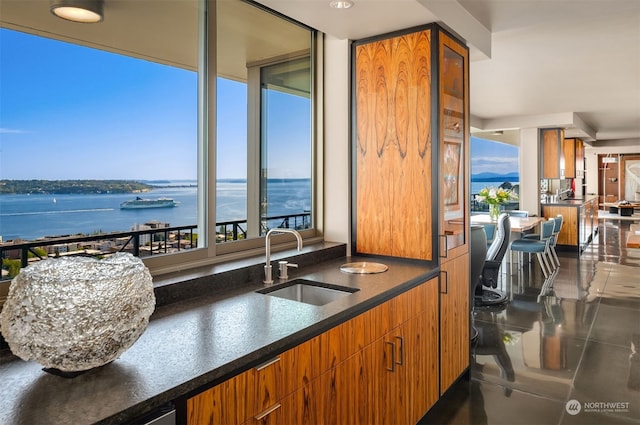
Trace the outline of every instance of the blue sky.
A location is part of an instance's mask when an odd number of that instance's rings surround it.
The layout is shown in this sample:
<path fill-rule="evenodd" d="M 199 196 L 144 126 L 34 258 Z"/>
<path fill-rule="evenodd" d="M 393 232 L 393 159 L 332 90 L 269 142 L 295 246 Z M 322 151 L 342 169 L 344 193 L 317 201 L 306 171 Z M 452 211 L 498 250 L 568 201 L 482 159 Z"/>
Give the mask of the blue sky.
<path fill-rule="evenodd" d="M 0 179 L 197 179 L 197 76 L 195 72 L 0 28 Z M 269 177 L 310 177 L 310 167 L 308 99 L 275 93 L 270 99 L 274 110 L 282 115 L 270 126 Z M 221 79 L 219 88 L 218 125 L 217 178 L 246 178 L 246 129 L 247 101 L 245 84 Z"/>
<path fill-rule="evenodd" d="M 479 174 L 485 172 L 489 172 L 499 174 L 505 174 L 519 172 L 519 161 L 518 163 L 519 148 L 508 144 L 492 141 L 475 137 L 471 137 L 471 174 Z"/>
<path fill-rule="evenodd" d="M 197 133 L 197 74 L 193 72 L 25 34 L 0 28 L 0 178 L 11 179 L 161 179 L 165 178 L 196 179 Z"/>

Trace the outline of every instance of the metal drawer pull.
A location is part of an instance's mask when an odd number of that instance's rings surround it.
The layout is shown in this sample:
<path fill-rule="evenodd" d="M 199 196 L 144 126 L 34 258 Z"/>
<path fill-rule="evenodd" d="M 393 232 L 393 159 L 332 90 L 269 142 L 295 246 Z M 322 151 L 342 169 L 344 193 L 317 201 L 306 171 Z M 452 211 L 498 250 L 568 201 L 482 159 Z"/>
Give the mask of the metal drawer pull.
<path fill-rule="evenodd" d="M 278 403 L 268 409 L 262 413 L 254 417 L 257 422 L 263 419 L 270 414 L 281 407 L 281 405 L 282 404 Z"/>
<path fill-rule="evenodd" d="M 280 357 L 278 356 L 266 362 L 255 367 L 256 370 L 259 371 L 264 369 L 280 361 Z"/>
<path fill-rule="evenodd" d="M 386 344 L 391 346 L 391 363 L 390 361 L 391 366 L 390 367 L 386 367 L 386 370 L 393 372 L 395 368 L 395 345 L 393 342 L 385 341 L 385 345 Z"/>
<path fill-rule="evenodd" d="M 441 270 L 441 275 L 440 280 L 441 284 L 440 285 L 440 293 L 447 294 L 448 294 L 448 272 L 444 270 Z M 443 279 L 445 283 L 445 288 L 443 292 L 442 288 L 442 281 Z"/>
<path fill-rule="evenodd" d="M 396 336 L 395 338 L 398 340 L 399 340 L 400 356 L 399 354 L 400 360 L 395 362 L 397 363 L 395 364 L 402 365 L 403 365 L 404 359 L 404 338 L 401 336 Z"/>

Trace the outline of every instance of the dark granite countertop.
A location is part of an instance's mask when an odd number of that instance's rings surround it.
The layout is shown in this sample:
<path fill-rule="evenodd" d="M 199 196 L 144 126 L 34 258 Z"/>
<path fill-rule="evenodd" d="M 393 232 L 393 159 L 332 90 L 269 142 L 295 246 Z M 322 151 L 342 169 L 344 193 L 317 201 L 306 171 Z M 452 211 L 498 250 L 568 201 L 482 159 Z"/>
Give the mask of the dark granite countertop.
<path fill-rule="evenodd" d="M 587 203 L 592 202 L 595 198 L 597 201 L 598 195 L 586 195 L 581 198 L 571 198 L 557 201 L 553 202 L 549 201 L 541 201 L 541 206 L 562 206 L 575 207 L 579 207 Z"/>
<path fill-rule="evenodd" d="M 187 293 L 184 299 L 175 301 L 177 296 L 160 292 L 158 299 L 173 298 L 170 302 L 157 306 L 147 329 L 137 342 L 118 359 L 107 365 L 89 371 L 74 378 L 61 377 L 43 371 L 38 363 L 21 361 L 7 350 L 0 354 L 0 381 L 3 387 L 0 402 L 0 424 L 56 424 L 127 423 L 147 412 L 174 400 L 187 396 L 260 363 L 436 275 L 438 269 L 423 262 L 385 258 L 361 258 L 344 256 L 345 247 L 333 247 L 333 257 L 317 261 L 318 253 L 293 257 L 301 268 L 291 270 L 291 279 L 303 278 L 357 288 L 358 292 L 323 306 L 315 306 L 255 293 L 265 286 L 255 276 L 256 265 L 244 267 L 251 279 L 233 282 L 234 275 L 227 275 L 218 286 L 212 285 L 208 276 L 190 276 L 191 285 L 181 289 L 176 285 L 178 273 L 164 280 L 165 286 Z M 379 274 L 347 274 L 340 271 L 338 266 L 350 261 L 375 261 L 387 264 L 390 270 Z M 240 273 L 235 279 L 246 279 Z"/>

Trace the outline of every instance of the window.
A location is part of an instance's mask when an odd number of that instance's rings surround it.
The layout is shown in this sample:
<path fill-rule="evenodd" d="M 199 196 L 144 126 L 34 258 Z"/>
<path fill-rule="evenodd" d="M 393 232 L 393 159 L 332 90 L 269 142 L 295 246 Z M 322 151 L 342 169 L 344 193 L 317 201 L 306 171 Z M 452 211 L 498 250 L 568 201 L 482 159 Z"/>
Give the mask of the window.
<path fill-rule="evenodd" d="M 228 242 L 264 236 L 269 229 L 277 227 L 308 229 L 312 227 L 312 168 L 311 163 L 313 142 L 312 113 L 312 31 L 247 3 L 236 1 L 224 1 L 217 4 L 217 137 L 216 211 L 216 242 Z"/>
<path fill-rule="evenodd" d="M 314 32 L 251 3 L 239 0 L 209 1 L 187 0 L 179 2 L 158 2 L 155 14 L 139 13 L 143 2 L 123 2 L 129 13 L 107 15 L 99 27 L 52 20 L 36 25 L 31 15 L 13 2 L 4 5 L 0 31 L 2 85 L 0 135 L 1 165 L 0 180 L 75 180 L 70 184 L 57 186 L 47 181 L 47 189 L 26 194 L 32 210 L 14 209 L 15 195 L 0 194 L 0 235 L 6 240 L 58 235 L 91 234 L 154 227 L 193 226 L 195 234 L 190 247 L 179 241 L 175 248 L 164 251 L 178 255 L 146 258 L 151 271 L 189 262 L 211 261 L 212 257 L 256 246 L 269 228 L 283 226 L 302 230 L 304 236 L 314 236 L 313 203 L 314 96 L 313 92 Z M 165 208 L 127 208 L 140 202 L 136 197 L 155 200 L 169 198 L 176 202 Z M 169 246 L 169 237 L 151 235 L 140 241 L 153 252 L 155 246 Z M 122 189 L 122 180 L 142 185 Z M 208 18 L 203 12 L 208 7 L 218 8 Z M 212 29 L 209 40 L 203 40 L 207 25 Z M 80 184 L 79 194 L 69 187 Z M 105 180 L 118 180 L 110 186 Z"/>
<path fill-rule="evenodd" d="M 488 211 L 488 205 L 475 201 L 475 197 L 482 188 L 489 187 L 493 187 L 497 188 L 501 186 L 511 190 L 519 195 L 519 154 L 520 148 L 510 144 L 478 137 L 471 136 L 471 211 Z M 519 201 L 515 200 L 509 203 L 506 208 L 511 209 L 519 209 Z"/>

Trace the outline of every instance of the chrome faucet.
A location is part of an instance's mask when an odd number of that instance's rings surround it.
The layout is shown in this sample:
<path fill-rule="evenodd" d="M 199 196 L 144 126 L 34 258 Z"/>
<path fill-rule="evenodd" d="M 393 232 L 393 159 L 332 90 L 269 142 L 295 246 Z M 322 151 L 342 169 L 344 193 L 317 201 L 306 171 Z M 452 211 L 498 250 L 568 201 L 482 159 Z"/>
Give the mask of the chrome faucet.
<path fill-rule="evenodd" d="M 265 278 L 263 282 L 267 285 L 273 284 L 272 273 L 272 267 L 270 257 L 270 236 L 275 233 L 288 233 L 292 234 L 296 237 L 297 241 L 297 250 L 299 251 L 302 249 L 303 243 L 301 235 L 295 230 L 286 228 L 275 228 L 268 231 L 265 238 L 265 243 L 266 263 L 264 267 L 265 273 Z M 288 265 L 290 266 L 297 267 L 297 265 L 291 264 L 285 264 L 285 270 Z M 286 276 L 286 273 L 283 275 Z M 282 264 L 281 267 L 282 270 Z"/>

